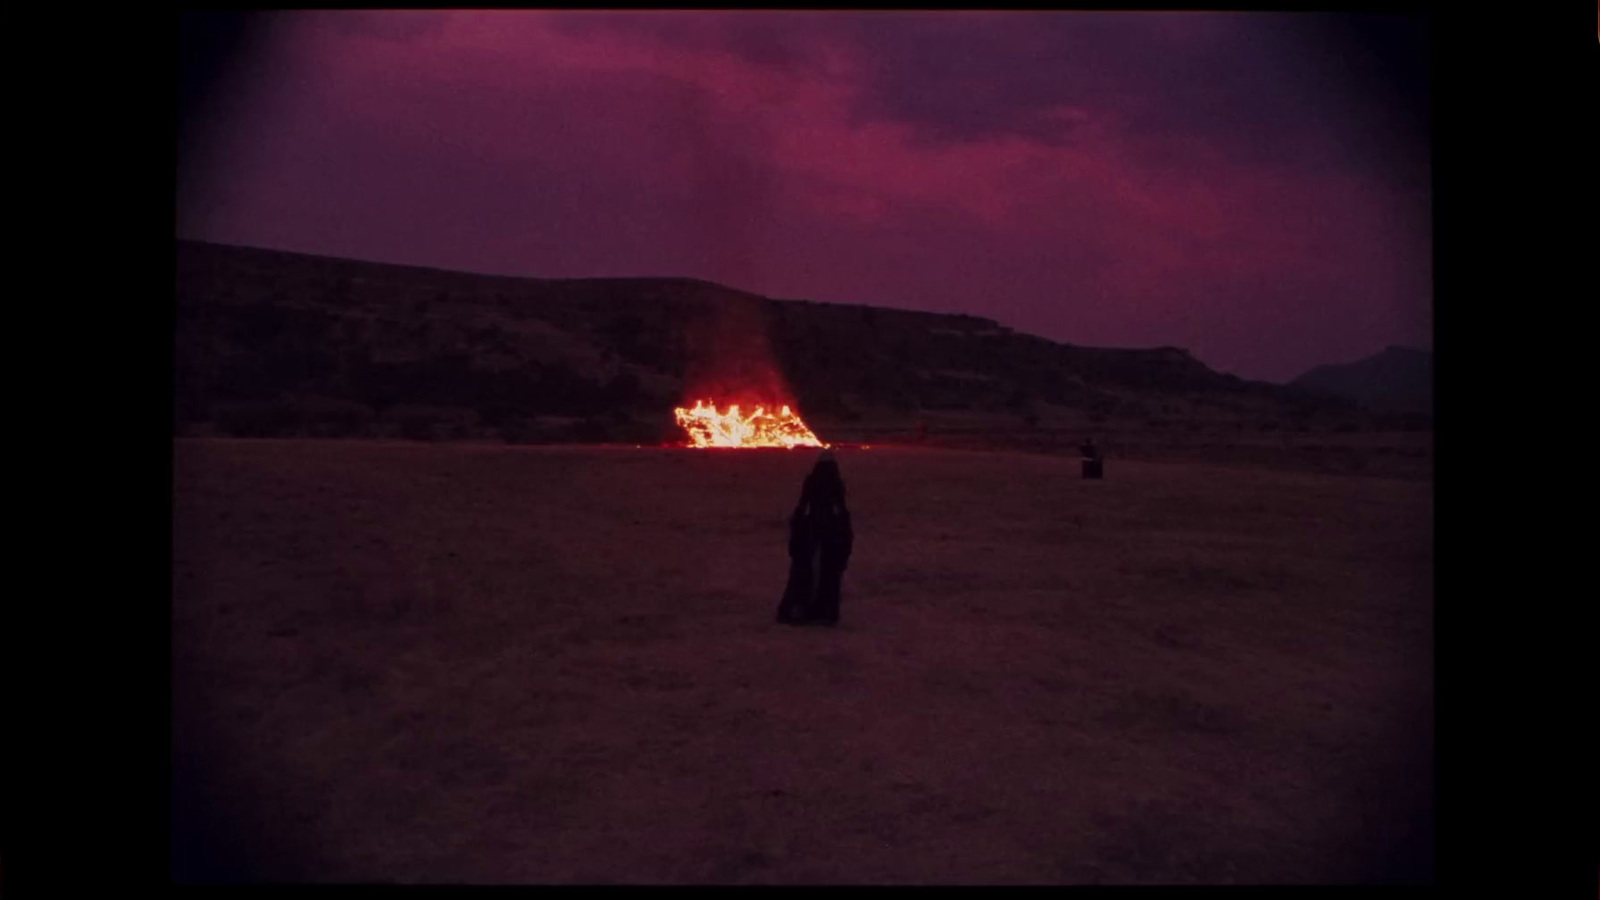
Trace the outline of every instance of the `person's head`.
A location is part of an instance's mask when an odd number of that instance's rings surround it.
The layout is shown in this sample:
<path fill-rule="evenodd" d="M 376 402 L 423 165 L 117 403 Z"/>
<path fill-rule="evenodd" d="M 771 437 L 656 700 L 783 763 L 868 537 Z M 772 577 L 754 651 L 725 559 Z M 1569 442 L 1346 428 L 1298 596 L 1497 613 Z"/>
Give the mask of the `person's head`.
<path fill-rule="evenodd" d="M 819 456 L 806 480 L 806 496 L 816 505 L 826 506 L 831 501 L 835 501 L 840 508 L 844 507 L 844 486 L 836 458 L 831 450 L 824 450 Z"/>
<path fill-rule="evenodd" d="M 813 468 L 813 472 L 826 470 L 838 473 L 838 465 L 836 456 L 833 450 L 824 448 L 818 455 Z"/>

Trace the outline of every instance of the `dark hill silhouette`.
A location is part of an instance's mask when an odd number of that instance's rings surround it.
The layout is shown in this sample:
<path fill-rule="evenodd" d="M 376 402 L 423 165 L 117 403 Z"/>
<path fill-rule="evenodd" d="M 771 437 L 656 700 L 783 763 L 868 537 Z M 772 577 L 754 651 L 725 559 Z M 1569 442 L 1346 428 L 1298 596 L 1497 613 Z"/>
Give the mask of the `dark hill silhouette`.
<path fill-rule="evenodd" d="M 1420 349 L 1391 346 L 1376 354 L 1353 363 L 1319 366 L 1293 380 L 1290 384 L 1303 389 L 1345 399 L 1377 412 L 1422 414 L 1432 412 L 1432 354 Z"/>
<path fill-rule="evenodd" d="M 516 441 L 677 439 L 670 409 L 702 385 L 771 377 L 770 394 L 794 399 L 809 421 L 833 423 L 836 434 L 910 416 L 945 414 L 1035 422 L 1043 411 L 1080 414 L 1092 421 L 1155 421 L 1204 409 L 1258 419 L 1301 419 L 1349 408 L 1344 401 L 1215 372 L 1180 348 L 1110 349 L 1059 344 L 976 317 L 764 297 L 689 278 L 542 279 L 492 276 L 179 240 L 176 250 L 175 417 L 180 432 L 201 426 L 236 435 L 397 435 L 420 438 L 495 437 Z"/>

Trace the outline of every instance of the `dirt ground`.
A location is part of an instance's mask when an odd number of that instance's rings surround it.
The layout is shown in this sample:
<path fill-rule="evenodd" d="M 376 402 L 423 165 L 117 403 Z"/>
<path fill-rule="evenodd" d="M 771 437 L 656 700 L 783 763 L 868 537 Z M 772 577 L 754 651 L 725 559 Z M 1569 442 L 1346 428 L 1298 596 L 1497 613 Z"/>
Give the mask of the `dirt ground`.
<path fill-rule="evenodd" d="M 1073 458 L 879 447 L 839 453 L 857 536 L 837 630 L 773 624 L 786 573 L 786 522 L 813 452 L 183 439 L 174 442 L 173 738 L 176 872 L 184 879 L 487 883 L 1305 883 L 1427 879 L 1432 856 L 1432 514 L 1429 482 L 1108 459 L 1104 482 L 1082 481 Z"/>

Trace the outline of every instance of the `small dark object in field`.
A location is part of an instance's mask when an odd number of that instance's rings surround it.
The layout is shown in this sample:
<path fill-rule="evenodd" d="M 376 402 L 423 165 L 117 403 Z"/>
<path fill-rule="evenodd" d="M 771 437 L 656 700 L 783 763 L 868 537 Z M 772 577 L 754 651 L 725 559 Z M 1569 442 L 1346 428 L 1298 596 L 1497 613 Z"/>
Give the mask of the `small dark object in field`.
<path fill-rule="evenodd" d="M 834 624 L 838 621 L 842 576 L 853 548 L 853 534 L 845 501 L 845 488 L 832 452 L 824 452 L 804 482 L 800 500 L 790 519 L 789 551 L 791 559 L 789 579 L 778 609 L 777 621 L 788 624 Z"/>
<path fill-rule="evenodd" d="M 1094 444 L 1091 438 L 1086 438 L 1080 448 L 1082 455 L 1082 478 L 1087 479 L 1103 479 L 1103 459 L 1098 448 Z"/>

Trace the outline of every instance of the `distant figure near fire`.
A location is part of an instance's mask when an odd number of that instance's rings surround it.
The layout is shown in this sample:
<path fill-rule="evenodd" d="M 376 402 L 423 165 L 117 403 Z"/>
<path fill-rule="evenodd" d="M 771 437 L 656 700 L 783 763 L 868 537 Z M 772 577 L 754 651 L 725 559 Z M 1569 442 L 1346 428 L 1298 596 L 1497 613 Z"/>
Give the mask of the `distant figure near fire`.
<path fill-rule="evenodd" d="M 845 499 L 845 490 L 836 460 L 831 452 L 825 450 L 804 482 L 800 500 L 790 519 L 789 549 L 791 566 L 788 582 L 778 610 L 778 621 L 789 624 L 836 625 L 839 617 L 841 581 L 853 547 L 853 534 Z"/>
<path fill-rule="evenodd" d="M 1103 479 L 1103 461 L 1100 452 L 1091 439 L 1086 437 L 1080 447 L 1082 458 L 1082 478 L 1087 479 Z"/>

